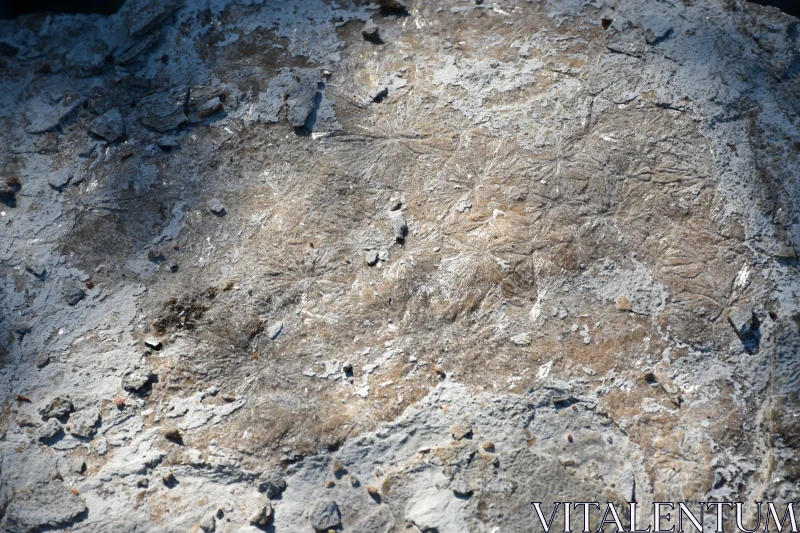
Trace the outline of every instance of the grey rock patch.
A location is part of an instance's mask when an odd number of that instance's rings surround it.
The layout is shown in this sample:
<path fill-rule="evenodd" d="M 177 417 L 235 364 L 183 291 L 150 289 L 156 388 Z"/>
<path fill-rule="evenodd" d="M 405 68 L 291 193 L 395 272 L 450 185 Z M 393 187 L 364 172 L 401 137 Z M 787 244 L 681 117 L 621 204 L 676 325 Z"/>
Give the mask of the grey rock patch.
<path fill-rule="evenodd" d="M 379 255 L 377 250 L 371 250 L 364 253 L 365 261 L 368 266 L 374 266 L 379 260 Z"/>
<path fill-rule="evenodd" d="M 60 418 L 70 413 L 73 408 L 73 404 L 68 398 L 60 397 L 56 397 L 44 408 L 39 411 L 42 416 L 46 418 Z"/>
<path fill-rule="evenodd" d="M 287 487 L 285 476 L 282 472 L 278 470 L 263 473 L 257 480 L 256 484 L 257 488 L 260 492 L 264 492 L 268 499 L 274 499 L 280 496 Z"/>
<path fill-rule="evenodd" d="M 70 471 L 71 471 L 77 474 L 85 474 L 87 466 L 85 460 L 80 457 L 76 457 L 69 460 L 69 465 Z"/>
<path fill-rule="evenodd" d="M 125 134 L 125 126 L 120 112 L 118 108 L 113 108 L 95 119 L 90 125 L 88 129 L 90 133 L 107 141 L 113 143 L 123 138 Z"/>
<path fill-rule="evenodd" d="M 198 117 L 204 118 L 210 116 L 219 112 L 223 110 L 223 104 L 219 97 L 214 97 L 198 107 L 197 111 Z"/>
<path fill-rule="evenodd" d="M 335 501 L 331 500 L 319 500 L 314 504 L 309 513 L 309 517 L 312 527 L 318 531 L 324 531 L 328 529 L 338 527 L 341 523 L 340 511 Z"/>
<path fill-rule="evenodd" d="M 729 323 L 733 328 L 737 335 L 743 340 L 748 339 L 753 337 L 759 326 L 759 322 L 751 306 L 744 306 L 731 309 L 727 319 Z"/>
<path fill-rule="evenodd" d="M 180 147 L 180 144 L 177 139 L 168 137 L 163 137 L 157 140 L 157 144 L 160 148 L 166 151 L 171 151 L 172 149 L 176 149 Z"/>
<path fill-rule="evenodd" d="M 174 88 L 169 90 L 157 92 L 150 96 L 143 98 L 137 105 L 141 123 L 145 126 L 158 132 L 164 132 L 176 129 L 188 120 L 184 110 L 188 92 L 182 88 Z"/>
<path fill-rule="evenodd" d="M 149 367 L 145 367 L 134 369 L 128 372 L 123 376 L 121 384 L 124 389 L 131 392 L 138 392 L 145 388 L 151 381 L 154 375 L 152 369 Z"/>
<path fill-rule="evenodd" d="M 110 49 L 105 42 L 91 39 L 81 41 L 66 54 L 65 61 L 68 68 L 78 77 L 90 77 L 100 72 L 103 68 L 110 53 Z"/>
<path fill-rule="evenodd" d="M 319 80 L 316 76 L 298 75 L 297 82 L 291 89 L 288 94 L 288 115 L 289 123 L 295 128 L 300 128 L 305 126 L 315 107 L 315 100 L 318 93 Z"/>
<path fill-rule="evenodd" d="M 35 141 L 34 146 L 35 152 L 39 154 L 54 154 L 58 152 L 59 146 L 59 137 L 57 132 L 51 131 L 43 134 Z"/>
<path fill-rule="evenodd" d="M 403 242 L 407 236 L 408 228 L 405 217 L 401 211 L 389 211 L 389 217 L 393 234 L 395 238 L 398 242 Z"/>
<path fill-rule="evenodd" d="M 471 437 L 473 432 L 472 428 L 468 425 L 464 424 L 457 424 L 450 427 L 450 432 L 453 438 L 457 441 L 467 438 Z"/>
<path fill-rule="evenodd" d="M 29 100 L 25 113 L 27 120 L 26 132 L 35 134 L 44 133 L 53 130 L 80 108 L 86 99 L 70 95 L 61 99 L 55 104 L 51 103 L 50 98 L 46 99 L 42 96 L 38 96 Z"/>
<path fill-rule="evenodd" d="M 96 432 L 96 426 L 100 419 L 100 411 L 96 408 L 90 407 L 78 411 L 70 417 L 70 424 L 71 428 L 70 432 L 72 435 L 84 438 L 90 438 Z"/>
<path fill-rule="evenodd" d="M 73 493 L 60 481 L 55 480 L 44 485 L 18 493 L 10 503 L 0 526 L 10 533 L 24 533 L 38 531 L 43 528 L 51 529 L 68 525 L 83 514 L 87 509 L 85 502 Z"/>
<path fill-rule="evenodd" d="M 514 344 L 518 346 L 527 346 L 531 344 L 532 340 L 530 334 L 526 333 L 521 333 L 510 337 L 510 341 Z"/>
<path fill-rule="evenodd" d="M 144 0 L 135 0 L 126 3 L 123 10 L 126 17 L 130 36 L 139 36 L 144 34 L 158 26 L 175 11 L 180 7 L 181 3 L 179 0 L 166 0 L 162 1 Z"/>
<path fill-rule="evenodd" d="M 393 531 L 395 527 L 395 518 L 390 507 L 383 505 L 370 515 L 360 521 L 353 526 L 352 533 L 389 533 Z"/>
<path fill-rule="evenodd" d="M 458 496 L 463 496 L 467 497 L 473 494 L 474 490 L 469 484 L 462 476 L 458 476 L 450 485 L 451 490 Z"/>
<path fill-rule="evenodd" d="M 369 19 L 364 25 L 361 31 L 361 33 L 365 40 L 372 42 L 380 42 L 379 29 L 375 23 L 373 19 Z"/>
<path fill-rule="evenodd" d="M 79 285 L 73 284 L 69 284 L 64 287 L 63 292 L 63 296 L 65 301 L 69 306 L 73 306 L 77 305 L 80 301 L 84 299 L 85 295 L 84 291 Z"/>
<path fill-rule="evenodd" d="M 34 362 L 37 368 L 43 368 L 50 363 L 50 355 L 46 352 L 39 352 L 36 357 Z"/>
<path fill-rule="evenodd" d="M 198 523 L 199 528 L 205 533 L 213 533 L 216 529 L 216 512 L 210 513 L 205 516 Z"/>
<path fill-rule="evenodd" d="M 267 500 L 257 508 L 256 511 L 249 516 L 248 521 L 250 524 L 258 526 L 266 526 L 271 522 L 273 513 L 272 505 L 269 500 Z"/>
<path fill-rule="evenodd" d="M 59 191 L 63 190 L 69 183 L 73 176 L 72 172 L 69 168 L 64 168 L 59 170 L 52 173 L 48 176 L 48 185 L 52 188 Z"/>
<path fill-rule="evenodd" d="M 42 441 L 46 441 L 52 439 L 62 432 L 62 427 L 60 423 L 54 418 L 50 418 L 47 422 L 40 427 L 36 432 L 36 436 L 37 440 Z"/>
<path fill-rule="evenodd" d="M 282 333 L 284 325 L 283 321 L 279 321 L 271 325 L 268 330 L 268 336 L 270 340 L 275 340 Z"/>
<path fill-rule="evenodd" d="M 226 208 L 224 204 L 220 200 L 216 198 L 212 198 L 207 204 L 209 209 L 213 214 L 218 216 L 222 216 L 226 214 Z"/>
<path fill-rule="evenodd" d="M 116 57 L 114 61 L 116 65 L 126 65 L 132 62 L 147 51 L 159 40 L 160 36 L 157 32 L 154 32 L 145 36 L 136 43 L 128 48 L 118 56 Z"/>

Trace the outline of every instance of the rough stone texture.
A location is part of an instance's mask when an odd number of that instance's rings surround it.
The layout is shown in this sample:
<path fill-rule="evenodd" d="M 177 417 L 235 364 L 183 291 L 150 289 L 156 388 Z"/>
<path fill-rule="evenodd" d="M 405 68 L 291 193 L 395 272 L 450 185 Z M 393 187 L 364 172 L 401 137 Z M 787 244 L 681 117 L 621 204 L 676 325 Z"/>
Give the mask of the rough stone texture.
<path fill-rule="evenodd" d="M 739 0 L 689 2 L 546 1 L 330 2 L 319 0 L 265 2 L 130 0 L 116 16 L 38 15 L 0 22 L 3 88 L 0 105 L 0 505 L 3 530 L 188 531 L 214 524 L 215 531 L 309 531 L 316 501 L 336 501 L 343 531 L 527 532 L 538 521 L 529 501 L 774 501 L 800 500 L 800 309 L 796 251 L 800 243 L 798 20 Z M 380 27 L 380 47 L 360 33 L 368 19 Z M 272 497 L 272 524 L 249 523 Z M 62 290 L 71 284 L 85 294 L 75 306 Z M 151 369 L 158 379 L 134 378 L 129 369 Z M 472 438 L 452 439 L 457 424 L 472 429 Z M 44 415 L 47 429 L 65 428 L 40 442 Z"/>
<path fill-rule="evenodd" d="M 77 305 L 80 301 L 84 299 L 85 295 L 85 291 L 79 286 L 74 284 L 69 284 L 64 287 L 63 292 L 64 300 L 69 306 L 73 306 Z"/>
<path fill-rule="evenodd" d="M 47 404 L 44 408 L 40 409 L 40 414 L 45 418 L 60 418 L 65 416 L 73 410 L 73 403 L 68 398 L 60 397 L 56 397 Z"/>
<path fill-rule="evenodd" d="M 48 180 L 48 185 L 54 189 L 60 191 L 64 189 L 68 184 L 73 177 L 73 173 L 69 169 L 65 168 L 54 172 L 49 175 Z"/>
<path fill-rule="evenodd" d="M 309 512 L 309 517 L 311 525 L 316 531 L 326 531 L 337 527 L 341 524 L 340 511 L 335 501 L 331 500 L 320 500 L 313 505 Z"/>
<path fill-rule="evenodd" d="M 257 481 L 257 487 L 259 491 L 264 492 L 268 499 L 274 499 L 280 496 L 286 488 L 287 485 L 284 474 L 277 470 L 262 474 Z"/>
<path fill-rule="evenodd" d="M 92 436 L 95 432 L 96 426 L 100 419 L 100 410 L 94 407 L 88 407 L 77 412 L 70 417 L 71 434 L 79 437 L 88 438 Z"/>
<path fill-rule="evenodd" d="M 36 434 L 36 438 L 40 441 L 48 441 L 52 439 L 62 432 L 62 428 L 60 423 L 54 418 L 50 418 L 47 422 L 44 423 L 41 427 L 37 429 Z"/>
<path fill-rule="evenodd" d="M 153 370 L 149 367 L 143 367 L 141 368 L 132 369 L 123 376 L 121 384 L 123 389 L 133 392 L 139 391 L 149 384 L 153 376 Z"/>
<path fill-rule="evenodd" d="M 53 528 L 64 526 L 85 512 L 87 507 L 84 501 L 70 491 L 62 482 L 55 480 L 47 484 L 20 492 L 11 501 L 0 524 L 4 531 L 11 533 L 25 533 L 39 531 L 43 528 Z"/>
<path fill-rule="evenodd" d="M 125 133 L 124 123 L 121 115 L 119 109 L 115 108 L 108 111 L 104 114 L 93 121 L 89 127 L 89 132 L 109 142 L 115 142 L 121 139 Z"/>

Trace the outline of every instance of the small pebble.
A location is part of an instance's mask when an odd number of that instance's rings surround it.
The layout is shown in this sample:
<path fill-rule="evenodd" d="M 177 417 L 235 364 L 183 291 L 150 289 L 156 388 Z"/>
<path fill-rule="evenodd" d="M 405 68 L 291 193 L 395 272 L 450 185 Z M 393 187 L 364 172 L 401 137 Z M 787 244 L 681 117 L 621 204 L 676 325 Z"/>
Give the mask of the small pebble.
<path fill-rule="evenodd" d="M 210 211 L 214 214 L 218 216 L 222 216 L 226 214 L 226 208 L 224 204 L 220 200 L 216 198 L 212 198 L 212 199 L 208 201 L 208 207 Z"/>
<path fill-rule="evenodd" d="M 163 431 L 163 436 L 167 439 L 174 442 L 182 442 L 182 437 L 181 433 L 178 428 L 169 428 Z"/>

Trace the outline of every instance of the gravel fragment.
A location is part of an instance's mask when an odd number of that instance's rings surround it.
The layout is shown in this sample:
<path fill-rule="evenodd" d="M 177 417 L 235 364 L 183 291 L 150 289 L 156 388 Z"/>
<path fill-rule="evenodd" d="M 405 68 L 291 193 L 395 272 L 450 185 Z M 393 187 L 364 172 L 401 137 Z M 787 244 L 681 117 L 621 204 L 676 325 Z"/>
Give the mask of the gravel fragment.
<path fill-rule="evenodd" d="M 212 198 L 207 204 L 210 211 L 215 215 L 220 216 L 224 216 L 226 213 L 226 208 L 224 204 L 220 200 L 216 198 Z"/>
<path fill-rule="evenodd" d="M 83 289 L 78 285 L 73 284 L 69 284 L 64 288 L 63 292 L 63 296 L 65 301 L 69 306 L 73 306 L 77 305 L 80 301 L 84 299 L 85 293 Z"/>
<path fill-rule="evenodd" d="M 133 392 L 138 392 L 145 388 L 151 381 L 154 375 L 152 369 L 149 367 L 144 367 L 142 368 L 137 368 L 129 371 L 123 376 L 121 384 L 126 391 Z"/>
<path fill-rule="evenodd" d="M 51 173 L 48 177 L 48 185 L 55 190 L 60 191 L 64 189 L 69 183 L 73 176 L 72 172 L 69 168 L 65 168 Z"/>
<path fill-rule="evenodd" d="M 728 321 L 738 336 L 744 340 L 752 338 L 759 327 L 759 322 L 754 312 L 752 307 L 746 306 L 731 309 L 728 315 Z"/>
<path fill-rule="evenodd" d="M 405 239 L 408 232 L 408 228 L 405 217 L 401 211 L 391 211 L 389 214 L 392 230 L 396 241 L 402 243 Z"/>
<path fill-rule="evenodd" d="M 89 133 L 112 143 L 122 139 L 125 134 L 125 126 L 120 112 L 118 108 L 113 108 L 95 119 L 90 125 L 88 129 Z"/>
<path fill-rule="evenodd" d="M 267 333 L 270 340 L 275 340 L 282 333 L 284 325 L 283 321 L 279 321 L 271 325 L 268 329 Z"/>
<path fill-rule="evenodd" d="M 467 438 L 471 438 L 472 434 L 472 429 L 470 426 L 462 424 L 456 424 L 451 427 L 450 430 L 452 437 L 457 441 Z"/>
<path fill-rule="evenodd" d="M 252 513 L 248 519 L 249 523 L 256 526 L 266 526 L 271 522 L 273 515 L 273 510 L 270 501 L 268 500 L 261 505 L 260 505 L 254 513 Z"/>
<path fill-rule="evenodd" d="M 46 418 L 60 418 L 70 413 L 73 408 L 73 404 L 68 398 L 60 397 L 55 397 L 47 406 L 39 411 L 42 416 Z"/>
<path fill-rule="evenodd" d="M 89 407 L 91 408 L 85 408 L 78 411 L 70 417 L 71 434 L 78 437 L 89 438 L 96 432 L 96 426 L 100 419 L 100 411 L 96 408 Z"/>
<path fill-rule="evenodd" d="M 365 40 L 377 44 L 381 43 L 378 26 L 375 23 L 373 19 L 369 19 L 364 25 L 361 31 L 361 33 Z"/>
<path fill-rule="evenodd" d="M 178 443 L 182 443 L 182 434 L 178 428 L 172 427 L 173 428 L 168 428 L 163 431 L 163 435 L 165 439 Z"/>
<path fill-rule="evenodd" d="M 52 439 L 62 432 L 62 426 L 55 418 L 51 418 L 36 431 L 36 436 L 39 441 L 46 441 Z"/>
<path fill-rule="evenodd" d="M 264 473 L 257 479 L 256 485 L 259 492 L 264 492 L 268 499 L 274 499 L 280 496 L 287 487 L 287 485 L 284 474 L 279 470 L 276 470 Z"/>

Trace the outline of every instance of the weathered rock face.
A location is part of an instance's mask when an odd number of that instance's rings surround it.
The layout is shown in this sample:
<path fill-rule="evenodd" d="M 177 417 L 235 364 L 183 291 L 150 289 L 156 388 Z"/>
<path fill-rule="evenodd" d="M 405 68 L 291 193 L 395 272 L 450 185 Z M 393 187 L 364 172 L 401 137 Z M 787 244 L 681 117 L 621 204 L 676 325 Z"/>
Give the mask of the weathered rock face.
<path fill-rule="evenodd" d="M 798 19 L 737 0 L 677 3 L 555 0 L 548 2 L 233 2 L 131 0 L 114 16 L 30 16 L 0 23 L 0 316 L 0 527 L 10 531 L 313 531 L 529 531 L 539 521 L 530 502 L 577 501 L 797 501 L 800 497 L 800 308 L 796 254 L 800 239 Z"/>

